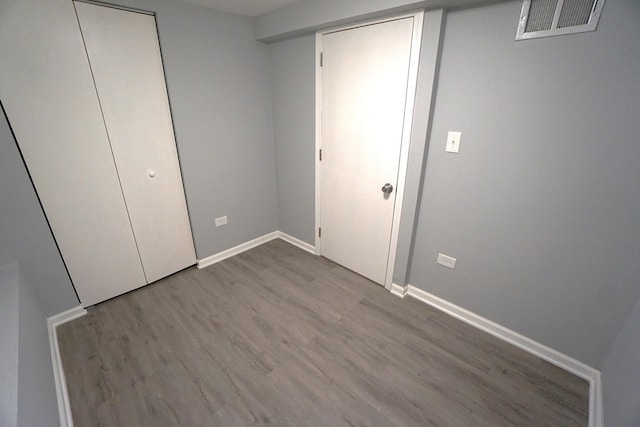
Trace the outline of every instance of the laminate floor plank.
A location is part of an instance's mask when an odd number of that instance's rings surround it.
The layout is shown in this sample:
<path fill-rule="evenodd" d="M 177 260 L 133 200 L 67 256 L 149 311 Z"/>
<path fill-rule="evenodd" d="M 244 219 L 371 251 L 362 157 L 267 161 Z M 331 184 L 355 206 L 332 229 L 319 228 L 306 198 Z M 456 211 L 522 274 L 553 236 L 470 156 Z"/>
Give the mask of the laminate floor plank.
<path fill-rule="evenodd" d="M 326 259 L 305 252 L 280 240 L 275 240 L 202 270 L 191 268 L 90 309 L 87 315 L 58 327 L 58 337 L 75 426 L 83 426 L 365 426 L 587 426 L 589 383 L 540 359 L 411 298 L 399 299 L 370 281 Z"/>

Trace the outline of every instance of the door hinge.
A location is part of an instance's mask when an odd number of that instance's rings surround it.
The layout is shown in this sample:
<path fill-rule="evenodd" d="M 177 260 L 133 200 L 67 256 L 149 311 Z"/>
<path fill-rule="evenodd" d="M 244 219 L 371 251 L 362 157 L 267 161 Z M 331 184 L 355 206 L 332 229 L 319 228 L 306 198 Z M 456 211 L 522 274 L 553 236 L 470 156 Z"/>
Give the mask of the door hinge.
<path fill-rule="evenodd" d="M 322 149 L 320 149 L 319 152 L 319 161 L 322 161 Z"/>
<path fill-rule="evenodd" d="M 324 66 L 323 65 L 323 54 L 324 53 L 320 52 L 320 67 Z"/>
<path fill-rule="evenodd" d="M 321 227 L 319 227 L 318 230 L 318 237 L 321 237 Z"/>

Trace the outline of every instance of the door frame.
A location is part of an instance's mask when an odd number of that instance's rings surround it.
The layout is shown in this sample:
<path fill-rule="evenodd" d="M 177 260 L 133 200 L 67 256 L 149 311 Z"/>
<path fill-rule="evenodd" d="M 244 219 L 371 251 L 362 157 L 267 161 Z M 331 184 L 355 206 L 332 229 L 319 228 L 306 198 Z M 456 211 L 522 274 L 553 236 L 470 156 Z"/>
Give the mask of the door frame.
<path fill-rule="evenodd" d="M 326 34 L 412 17 L 414 23 L 410 53 L 409 71 L 407 85 L 407 94 L 405 103 L 400 155 L 393 218 L 385 279 L 383 286 L 391 292 L 397 250 L 408 163 L 411 134 L 417 86 L 418 68 L 423 30 L 424 10 L 400 14 L 324 29 L 316 32 L 315 97 L 315 228 L 315 255 L 322 255 L 321 240 L 319 235 L 322 207 L 320 201 L 322 175 L 321 171 L 320 152 L 322 145 L 321 121 L 322 117 L 322 91 L 321 68 L 322 37 Z"/>

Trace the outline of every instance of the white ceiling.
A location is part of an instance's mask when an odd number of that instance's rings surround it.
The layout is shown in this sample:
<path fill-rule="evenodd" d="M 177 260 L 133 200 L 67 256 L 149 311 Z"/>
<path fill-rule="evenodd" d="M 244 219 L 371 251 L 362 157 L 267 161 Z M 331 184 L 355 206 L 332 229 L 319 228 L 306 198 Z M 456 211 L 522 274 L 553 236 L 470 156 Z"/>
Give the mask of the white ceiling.
<path fill-rule="evenodd" d="M 262 14 L 296 2 L 297 0 L 178 0 L 183 2 L 195 5 L 202 6 L 214 9 L 238 14 L 253 17 L 257 16 Z"/>

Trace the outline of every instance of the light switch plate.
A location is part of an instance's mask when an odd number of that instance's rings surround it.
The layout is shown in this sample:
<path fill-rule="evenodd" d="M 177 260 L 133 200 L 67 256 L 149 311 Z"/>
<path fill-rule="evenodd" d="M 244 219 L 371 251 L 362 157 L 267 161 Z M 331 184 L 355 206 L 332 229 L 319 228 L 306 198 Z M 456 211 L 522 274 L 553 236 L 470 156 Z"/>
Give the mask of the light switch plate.
<path fill-rule="evenodd" d="M 215 218 L 215 226 L 218 227 L 227 224 L 227 216 L 222 216 L 224 217 Z"/>
<path fill-rule="evenodd" d="M 461 132 L 455 131 L 449 131 L 448 134 L 447 142 L 446 147 L 446 152 L 457 153 L 459 152 L 459 148 L 461 139 Z"/>

